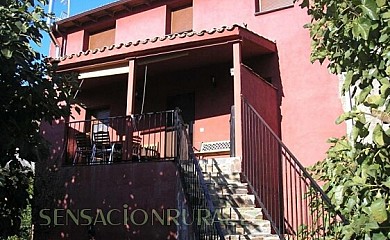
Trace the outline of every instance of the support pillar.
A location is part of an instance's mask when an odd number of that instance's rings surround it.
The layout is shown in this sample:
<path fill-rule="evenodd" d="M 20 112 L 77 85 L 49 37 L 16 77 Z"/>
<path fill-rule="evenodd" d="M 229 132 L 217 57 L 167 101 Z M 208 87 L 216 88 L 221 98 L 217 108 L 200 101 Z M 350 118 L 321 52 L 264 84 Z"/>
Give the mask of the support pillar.
<path fill-rule="evenodd" d="M 135 113 L 135 95 L 136 73 L 136 66 L 135 59 L 131 59 L 130 61 L 129 59 L 129 69 L 128 78 L 127 89 L 126 116 L 131 115 Z M 128 160 L 132 160 L 133 156 L 133 139 L 134 123 L 133 123 L 131 118 L 129 118 L 129 121 L 126 121 L 126 129 L 124 137 L 126 144 L 127 142 L 125 149 L 122 153 L 122 158 Z"/>
<path fill-rule="evenodd" d="M 129 71 L 128 75 L 127 92 L 127 100 L 126 115 L 130 115 L 134 113 L 135 101 L 135 86 L 136 78 L 135 59 L 131 59 L 130 61 L 129 59 Z"/>
<path fill-rule="evenodd" d="M 235 120 L 234 127 L 235 143 L 234 141 L 235 147 L 235 153 L 236 157 L 242 158 L 243 154 L 242 153 L 242 111 L 241 88 L 242 85 L 241 82 L 242 81 L 241 76 L 241 69 L 242 57 L 241 42 L 233 43 L 233 69 L 234 79 L 233 77 L 234 85 L 234 108 L 235 106 L 234 114 Z"/>

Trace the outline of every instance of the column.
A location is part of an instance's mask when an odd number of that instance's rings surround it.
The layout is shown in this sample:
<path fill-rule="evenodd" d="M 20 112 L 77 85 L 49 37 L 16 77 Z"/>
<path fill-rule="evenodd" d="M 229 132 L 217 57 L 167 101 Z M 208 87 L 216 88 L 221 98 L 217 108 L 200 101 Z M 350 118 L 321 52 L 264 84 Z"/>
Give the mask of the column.
<path fill-rule="evenodd" d="M 129 71 L 128 75 L 127 94 L 127 100 L 126 115 L 130 115 L 134 113 L 134 109 L 135 101 L 134 103 L 135 97 L 135 84 L 136 78 L 135 59 L 131 59 L 130 61 L 129 59 Z"/>
<path fill-rule="evenodd" d="M 234 79 L 233 77 L 234 85 L 234 103 L 235 109 L 234 113 L 235 121 L 234 129 L 235 137 L 235 151 L 236 157 L 242 158 L 242 111 L 241 88 L 241 65 L 242 59 L 241 42 L 237 42 L 233 44 L 233 67 Z"/>

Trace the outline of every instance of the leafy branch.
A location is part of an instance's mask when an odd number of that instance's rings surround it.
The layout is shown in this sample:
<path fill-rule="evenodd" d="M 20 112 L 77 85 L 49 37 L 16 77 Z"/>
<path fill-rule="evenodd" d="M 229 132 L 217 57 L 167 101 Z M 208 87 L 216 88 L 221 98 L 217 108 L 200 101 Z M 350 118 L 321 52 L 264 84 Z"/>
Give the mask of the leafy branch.
<path fill-rule="evenodd" d="M 328 67 L 331 72 L 343 77 L 343 85 L 341 89 L 341 95 L 345 98 L 350 98 L 351 107 L 336 120 L 338 124 L 350 120 L 353 126 L 351 132 L 347 133 L 345 137 L 330 140 L 331 146 L 327 153 L 327 158 L 313 166 L 311 170 L 318 180 L 325 182 L 324 189 L 336 207 L 349 222 L 341 228 L 331 226 L 327 234 L 338 239 L 390 239 L 390 233 L 390 146 L 390 103 L 390 2 L 386 0 L 348 0 L 344 1 L 332 0 L 300 0 L 301 7 L 306 9 L 311 18 L 311 23 L 307 24 L 312 40 L 312 48 L 311 61 L 328 62 Z M 340 236 L 335 236 L 336 230 L 340 230 Z"/>

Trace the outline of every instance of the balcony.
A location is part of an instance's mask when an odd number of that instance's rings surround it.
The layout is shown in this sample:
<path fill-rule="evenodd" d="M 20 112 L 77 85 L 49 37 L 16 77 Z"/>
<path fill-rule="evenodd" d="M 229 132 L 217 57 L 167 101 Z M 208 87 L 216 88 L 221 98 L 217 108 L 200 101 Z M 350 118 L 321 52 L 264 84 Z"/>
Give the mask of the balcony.
<path fill-rule="evenodd" d="M 172 110 L 161 112 L 151 113 L 136 115 L 112 117 L 104 119 L 93 119 L 89 120 L 68 122 L 66 125 L 66 140 L 65 165 L 81 165 L 108 164 L 124 162 L 161 161 L 174 160 L 176 155 L 176 133 L 177 111 Z"/>

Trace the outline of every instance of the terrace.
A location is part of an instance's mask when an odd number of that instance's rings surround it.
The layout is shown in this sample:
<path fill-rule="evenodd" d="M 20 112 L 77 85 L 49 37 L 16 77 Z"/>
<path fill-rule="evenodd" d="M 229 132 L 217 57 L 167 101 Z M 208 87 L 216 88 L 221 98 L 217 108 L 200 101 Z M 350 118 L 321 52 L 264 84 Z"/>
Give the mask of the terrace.
<path fill-rule="evenodd" d="M 113 117 L 80 121 L 73 121 L 67 123 L 66 135 L 67 143 L 65 159 L 65 164 L 82 165 L 113 163 L 135 161 L 149 161 L 174 160 L 176 155 L 176 130 L 177 112 L 173 110 L 169 111 L 137 115 Z"/>

